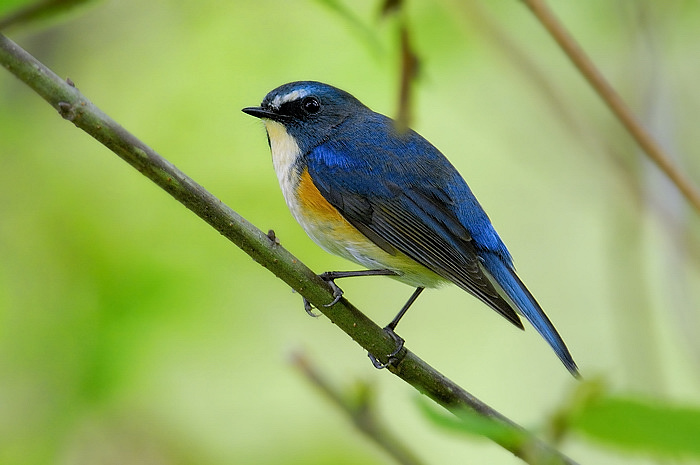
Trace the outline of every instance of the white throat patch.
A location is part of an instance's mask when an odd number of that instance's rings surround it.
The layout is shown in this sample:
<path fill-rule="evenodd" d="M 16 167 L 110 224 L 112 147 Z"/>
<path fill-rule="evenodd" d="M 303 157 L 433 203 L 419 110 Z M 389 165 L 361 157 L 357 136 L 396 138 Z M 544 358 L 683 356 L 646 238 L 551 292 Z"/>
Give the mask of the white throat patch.
<path fill-rule="evenodd" d="M 299 178 L 300 173 L 298 173 L 293 169 L 298 158 L 302 153 L 296 141 L 287 131 L 284 125 L 265 118 L 264 122 L 269 138 L 272 156 L 273 165 L 281 188 L 286 201 L 289 207 L 296 216 L 295 191 Z"/>

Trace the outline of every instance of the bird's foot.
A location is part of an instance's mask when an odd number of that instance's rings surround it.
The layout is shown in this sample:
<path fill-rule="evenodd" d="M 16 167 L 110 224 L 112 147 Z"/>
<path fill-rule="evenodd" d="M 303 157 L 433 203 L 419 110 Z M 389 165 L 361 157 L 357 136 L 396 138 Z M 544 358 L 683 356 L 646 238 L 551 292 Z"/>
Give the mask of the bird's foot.
<path fill-rule="evenodd" d="M 330 303 L 322 305 L 327 308 L 331 307 L 340 301 L 343 295 L 343 291 L 337 285 L 334 281 L 338 276 L 333 272 L 327 272 L 319 275 L 319 277 L 328 283 L 332 290 L 334 299 Z M 310 302 L 305 298 L 303 298 L 304 306 L 305 311 L 312 317 L 318 317 L 322 315 L 313 312 L 313 308 Z"/>
<path fill-rule="evenodd" d="M 322 305 L 327 308 L 331 307 L 340 301 L 343 295 L 343 291 L 337 285 L 334 281 L 335 277 L 329 272 L 319 275 L 322 279 L 328 283 L 332 290 L 334 299 L 330 303 Z"/>
<path fill-rule="evenodd" d="M 322 315 L 319 313 L 314 313 L 313 311 L 313 307 L 309 301 L 304 297 L 302 297 L 305 311 L 310 316 L 316 318 L 320 317 Z"/>
<path fill-rule="evenodd" d="M 398 355 L 404 347 L 404 339 L 397 335 L 393 329 L 389 325 L 383 329 L 395 342 L 396 344 L 395 348 L 393 352 L 387 355 L 387 362 L 385 363 L 382 362 L 375 356 L 371 353 L 368 352 L 368 356 L 375 368 L 379 369 L 383 369 L 387 368 L 391 366 L 396 366 L 400 360 Z"/>

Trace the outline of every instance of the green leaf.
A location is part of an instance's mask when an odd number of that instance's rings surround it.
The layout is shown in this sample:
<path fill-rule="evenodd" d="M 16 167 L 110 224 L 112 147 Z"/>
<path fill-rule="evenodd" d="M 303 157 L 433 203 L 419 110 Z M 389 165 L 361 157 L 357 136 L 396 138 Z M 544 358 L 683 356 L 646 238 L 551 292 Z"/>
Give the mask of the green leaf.
<path fill-rule="evenodd" d="M 700 410 L 669 405 L 664 403 L 624 398 L 613 398 L 607 397 L 593 401 L 581 410 L 571 421 L 571 426 L 593 439 L 628 450 L 670 456 L 689 456 L 700 457 Z"/>
<path fill-rule="evenodd" d="M 455 415 L 442 413 L 444 411 L 439 411 L 433 404 L 426 401 L 425 399 L 419 398 L 418 404 L 425 416 L 437 426 L 454 432 L 488 438 L 500 444 L 507 444 L 513 446 L 517 446 L 523 444 L 526 439 L 525 434 L 515 428 L 502 424 L 470 411 L 466 411 L 459 412 Z"/>
<path fill-rule="evenodd" d="M 24 5 L 12 11 L 9 11 L 0 18 L 0 29 L 5 29 L 11 26 L 16 26 L 25 25 L 61 16 L 76 9 L 84 4 L 92 3 L 97 0 L 42 0 L 34 2 L 24 2 Z"/>

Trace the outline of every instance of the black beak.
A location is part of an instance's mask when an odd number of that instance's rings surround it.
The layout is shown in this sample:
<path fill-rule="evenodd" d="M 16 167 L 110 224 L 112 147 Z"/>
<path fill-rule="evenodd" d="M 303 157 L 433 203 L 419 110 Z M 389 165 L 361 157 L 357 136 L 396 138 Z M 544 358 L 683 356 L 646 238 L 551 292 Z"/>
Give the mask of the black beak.
<path fill-rule="evenodd" d="M 242 109 L 243 112 L 257 118 L 275 120 L 279 120 L 280 116 L 273 112 L 265 109 L 261 107 L 247 107 Z"/>

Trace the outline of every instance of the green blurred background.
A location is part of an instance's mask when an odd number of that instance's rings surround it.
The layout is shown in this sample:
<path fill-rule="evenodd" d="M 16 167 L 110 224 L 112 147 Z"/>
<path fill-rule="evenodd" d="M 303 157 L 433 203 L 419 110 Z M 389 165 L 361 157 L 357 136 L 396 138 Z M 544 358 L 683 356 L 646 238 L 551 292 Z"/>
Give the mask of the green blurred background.
<path fill-rule="evenodd" d="M 466 178 L 512 252 L 521 275 L 561 332 L 586 379 L 602 378 L 611 391 L 693 405 L 700 403 L 699 278 L 698 217 L 646 160 L 520 1 L 409 1 L 403 14 L 380 19 L 379 1 L 120 1 L 96 1 L 55 18 L 3 31 L 62 77 L 68 77 L 99 107 L 262 230 L 273 228 L 284 246 L 318 272 L 356 267 L 322 251 L 309 240 L 287 211 L 273 171 L 262 125 L 239 110 L 258 103 L 269 90 L 289 80 L 318 79 L 348 90 L 378 112 L 396 115 L 399 79 L 398 23 L 407 23 L 422 69 L 414 93 L 412 126 L 445 153 Z M 515 464 L 521 462 L 490 442 L 444 434 L 424 419 L 415 403 L 416 392 L 389 374 L 374 370 L 362 350 L 325 319 L 306 316 L 298 295 L 104 147 L 64 120 L 24 85 L 3 69 L 0 73 L 0 464 L 70 464 L 393 463 L 364 437 L 289 362 L 290 354 L 301 349 L 340 390 L 362 381 L 372 386 L 381 419 L 427 463 Z M 690 1 L 552 0 L 556 12 L 635 111 L 691 177 L 700 180 L 698 150 L 700 7 Z M 456 382 L 518 423 L 538 429 L 571 395 L 577 385 L 533 328 L 517 331 L 482 304 L 455 287 L 425 293 L 399 327 L 408 347 Z M 343 280 L 346 297 L 382 325 L 388 321 L 413 290 L 387 278 Z M 572 434 L 560 448 L 582 463 L 653 463 Z M 2 17 L 27 2 L 0 2 Z"/>

